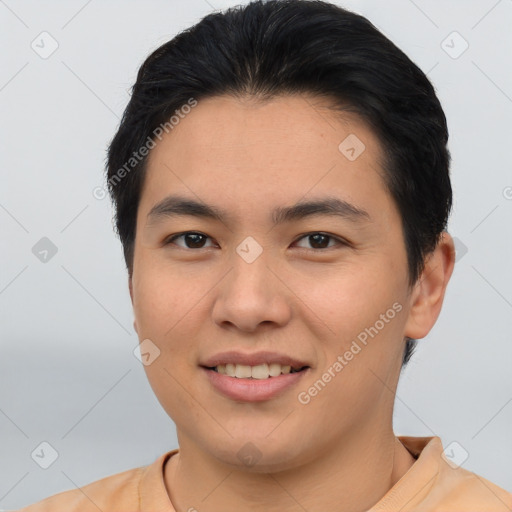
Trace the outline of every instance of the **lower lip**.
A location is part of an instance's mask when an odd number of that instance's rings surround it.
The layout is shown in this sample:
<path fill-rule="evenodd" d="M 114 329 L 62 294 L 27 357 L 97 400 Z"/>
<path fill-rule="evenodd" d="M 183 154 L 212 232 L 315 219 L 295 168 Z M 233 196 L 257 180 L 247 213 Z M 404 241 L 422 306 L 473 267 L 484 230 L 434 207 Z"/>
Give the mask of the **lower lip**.
<path fill-rule="evenodd" d="M 269 379 L 252 379 L 231 377 L 203 367 L 202 369 L 206 374 L 210 382 L 215 389 L 227 397 L 233 400 L 249 402 L 255 402 L 268 400 L 273 398 L 297 384 L 304 375 L 308 372 L 309 368 L 301 371 L 268 378 Z"/>

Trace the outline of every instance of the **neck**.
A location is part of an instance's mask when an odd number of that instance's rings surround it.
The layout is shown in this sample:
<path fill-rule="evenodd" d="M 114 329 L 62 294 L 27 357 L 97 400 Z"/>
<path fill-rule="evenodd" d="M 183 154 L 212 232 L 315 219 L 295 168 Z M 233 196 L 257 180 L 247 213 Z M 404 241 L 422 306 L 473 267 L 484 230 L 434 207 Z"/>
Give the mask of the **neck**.
<path fill-rule="evenodd" d="M 361 512 L 374 506 L 396 482 L 409 470 L 415 460 L 390 430 L 386 432 L 363 434 L 360 430 L 356 436 L 347 436 L 337 447 L 330 447 L 311 461 L 276 472 L 258 473 L 248 470 L 233 469 L 200 450 L 189 440 L 180 441 L 180 452 L 170 459 L 165 469 L 165 481 L 170 498 L 177 512 L 209 510 L 207 512 L 229 512 L 248 509 L 275 512 L 283 510 L 317 512 L 340 510 L 340 504 L 344 512 Z"/>

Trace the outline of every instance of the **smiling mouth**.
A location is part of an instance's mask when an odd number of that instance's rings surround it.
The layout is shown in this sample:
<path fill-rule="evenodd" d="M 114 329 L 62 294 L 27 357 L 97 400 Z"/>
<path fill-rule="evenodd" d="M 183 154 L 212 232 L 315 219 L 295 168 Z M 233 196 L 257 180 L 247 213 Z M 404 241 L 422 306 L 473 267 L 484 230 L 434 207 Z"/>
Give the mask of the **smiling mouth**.
<path fill-rule="evenodd" d="M 262 364 L 253 366 L 229 363 L 227 364 L 221 364 L 214 367 L 208 367 L 206 368 L 220 374 L 240 379 L 251 379 L 262 380 L 276 377 L 292 373 L 298 373 L 309 368 L 308 366 L 294 368 L 289 365 L 282 365 L 278 363 Z"/>

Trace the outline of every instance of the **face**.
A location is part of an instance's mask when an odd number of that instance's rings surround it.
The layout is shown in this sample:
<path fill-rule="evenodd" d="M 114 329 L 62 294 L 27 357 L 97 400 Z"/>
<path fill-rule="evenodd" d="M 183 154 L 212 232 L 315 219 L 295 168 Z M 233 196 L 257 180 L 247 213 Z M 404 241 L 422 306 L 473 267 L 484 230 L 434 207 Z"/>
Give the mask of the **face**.
<path fill-rule="evenodd" d="M 380 162 L 382 150 L 376 137 L 355 115 L 335 113 L 313 96 L 284 96 L 263 104 L 225 96 L 201 100 L 151 151 L 137 219 L 133 274 L 130 284 L 137 334 L 150 354 L 145 370 L 156 396 L 177 427 L 180 448 L 198 451 L 228 464 L 247 464 L 247 456 L 259 461 L 254 471 L 292 467 L 343 445 L 345 441 L 390 425 L 394 396 L 412 304 L 401 218 L 384 184 Z"/>

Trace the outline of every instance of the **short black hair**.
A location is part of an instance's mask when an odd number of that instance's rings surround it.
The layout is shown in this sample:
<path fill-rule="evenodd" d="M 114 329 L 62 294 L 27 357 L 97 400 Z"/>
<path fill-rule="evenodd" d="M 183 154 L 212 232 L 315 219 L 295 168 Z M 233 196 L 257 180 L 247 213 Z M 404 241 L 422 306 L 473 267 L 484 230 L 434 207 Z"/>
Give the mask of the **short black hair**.
<path fill-rule="evenodd" d="M 220 95 L 266 100 L 280 95 L 308 93 L 331 100 L 334 109 L 353 111 L 365 121 L 380 141 L 384 156 L 382 166 L 386 185 L 400 213 L 408 262 L 409 280 L 412 287 L 422 273 L 426 256 L 434 250 L 447 223 L 452 204 L 452 192 L 449 175 L 450 155 L 447 147 L 448 133 L 445 115 L 432 85 L 426 76 L 403 52 L 364 17 L 333 4 L 318 0 L 259 0 L 210 14 L 151 53 L 140 68 L 118 130 L 109 146 L 106 173 L 109 192 L 114 205 L 116 231 L 122 243 L 128 274 L 132 276 L 137 211 L 146 169 L 147 155 L 141 156 L 140 149 L 150 147 L 163 125 L 168 132 L 170 118 L 191 102 Z M 407 365 L 417 341 L 406 337 L 402 365 Z"/>

